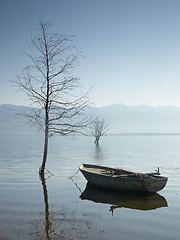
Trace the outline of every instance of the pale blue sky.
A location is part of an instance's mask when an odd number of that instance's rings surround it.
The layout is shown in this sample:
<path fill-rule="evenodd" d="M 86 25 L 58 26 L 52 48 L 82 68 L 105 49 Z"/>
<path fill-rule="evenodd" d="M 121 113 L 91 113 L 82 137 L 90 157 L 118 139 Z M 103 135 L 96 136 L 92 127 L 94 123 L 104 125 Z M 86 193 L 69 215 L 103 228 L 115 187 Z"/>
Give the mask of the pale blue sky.
<path fill-rule="evenodd" d="M 30 38 L 31 30 L 35 35 L 38 28 L 38 22 L 42 17 L 53 22 L 52 28 L 54 32 L 62 34 L 72 35 L 76 36 L 74 43 L 79 49 L 85 57 L 81 59 L 80 66 L 78 69 L 78 74 L 81 78 L 81 83 L 87 90 L 94 82 L 95 84 L 91 94 L 91 101 L 95 103 L 95 106 L 103 106 L 120 103 L 130 105 L 147 104 L 152 106 L 167 105 L 171 105 L 180 106 L 180 0 L 64 0 L 0 0 L 0 60 L 1 72 L 0 79 L 1 83 L 0 100 L 0 104 L 9 103 L 20 105 L 26 105 L 25 97 L 20 93 L 15 93 L 15 89 L 11 87 L 9 80 L 14 78 L 30 61 L 22 52 L 29 52 Z"/>

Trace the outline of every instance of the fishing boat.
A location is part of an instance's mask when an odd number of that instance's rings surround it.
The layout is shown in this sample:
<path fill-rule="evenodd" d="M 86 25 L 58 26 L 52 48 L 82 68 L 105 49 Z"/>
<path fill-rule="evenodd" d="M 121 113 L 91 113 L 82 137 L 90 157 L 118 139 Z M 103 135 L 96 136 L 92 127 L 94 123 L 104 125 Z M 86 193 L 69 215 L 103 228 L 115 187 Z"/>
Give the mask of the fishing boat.
<path fill-rule="evenodd" d="M 83 164 L 79 166 L 79 169 L 86 179 L 90 185 L 95 187 L 122 191 L 145 192 L 152 192 L 154 193 L 159 191 L 163 189 L 165 186 L 167 182 L 168 178 L 166 177 L 160 176 L 159 169 L 154 173 L 138 173 L 122 169 L 119 169 L 102 166 L 96 165 L 87 164 Z"/>

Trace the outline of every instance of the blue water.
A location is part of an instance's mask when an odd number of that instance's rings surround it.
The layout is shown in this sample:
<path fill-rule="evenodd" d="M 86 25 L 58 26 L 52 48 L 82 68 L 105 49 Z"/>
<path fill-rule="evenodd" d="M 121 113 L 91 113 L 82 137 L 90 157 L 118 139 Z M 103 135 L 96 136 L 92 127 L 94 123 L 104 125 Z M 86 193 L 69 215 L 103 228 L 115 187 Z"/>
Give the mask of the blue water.
<path fill-rule="evenodd" d="M 180 230 L 180 136 L 154 136 L 109 136 L 102 138 L 99 147 L 95 146 L 91 137 L 70 137 L 66 138 L 56 137 L 51 139 L 49 146 L 47 169 L 52 172 L 54 176 L 46 175 L 46 181 L 45 186 L 47 193 L 45 197 L 43 186 L 39 178 L 38 171 L 42 159 L 43 139 L 41 136 L 0 136 L 0 239 L 10 240 L 39 239 L 89 239 L 120 240 L 129 239 L 134 240 L 138 239 L 147 240 L 179 240 Z M 159 193 L 166 202 L 166 206 L 158 206 L 154 209 L 144 210 L 133 208 L 129 205 L 116 206 L 112 214 L 111 208 L 114 204 L 105 201 L 95 202 L 91 200 L 81 200 L 80 196 L 86 187 L 86 182 L 80 171 L 73 177 L 73 181 L 68 178 L 75 174 L 78 168 L 81 163 L 88 163 L 116 167 L 120 167 L 134 171 L 145 172 L 152 172 L 159 167 L 161 174 L 169 177 L 168 182 L 166 187 Z"/>

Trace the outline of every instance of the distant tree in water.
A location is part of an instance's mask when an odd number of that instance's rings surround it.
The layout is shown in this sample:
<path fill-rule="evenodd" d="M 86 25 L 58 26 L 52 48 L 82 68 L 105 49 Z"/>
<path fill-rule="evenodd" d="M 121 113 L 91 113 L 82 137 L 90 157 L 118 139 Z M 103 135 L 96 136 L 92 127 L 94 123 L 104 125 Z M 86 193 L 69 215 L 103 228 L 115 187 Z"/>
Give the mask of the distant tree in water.
<path fill-rule="evenodd" d="M 109 124 L 106 124 L 104 118 L 99 116 L 93 121 L 92 122 L 90 126 L 90 132 L 95 138 L 94 144 L 95 143 L 97 145 L 99 144 L 100 138 L 106 134 L 109 128 Z"/>
<path fill-rule="evenodd" d="M 40 24 L 40 31 L 37 37 L 31 39 L 33 54 L 26 54 L 32 63 L 24 69 L 21 75 L 18 75 L 16 79 L 12 81 L 15 85 L 19 89 L 25 92 L 31 102 L 32 107 L 30 112 L 22 113 L 22 115 L 28 118 L 32 124 L 38 126 L 44 133 L 44 148 L 42 165 L 39 173 L 43 177 L 46 165 L 48 150 L 48 139 L 56 134 L 59 134 L 65 136 L 72 133 L 81 132 L 82 128 L 87 126 L 88 122 L 87 118 L 82 113 L 84 109 L 88 104 L 88 91 L 84 94 L 79 94 L 77 90 L 79 86 L 79 79 L 72 74 L 72 69 L 77 66 L 79 54 L 76 48 L 72 44 L 72 37 L 69 36 L 52 33 L 48 31 L 52 24 L 49 21 L 45 22 L 41 19 Z"/>

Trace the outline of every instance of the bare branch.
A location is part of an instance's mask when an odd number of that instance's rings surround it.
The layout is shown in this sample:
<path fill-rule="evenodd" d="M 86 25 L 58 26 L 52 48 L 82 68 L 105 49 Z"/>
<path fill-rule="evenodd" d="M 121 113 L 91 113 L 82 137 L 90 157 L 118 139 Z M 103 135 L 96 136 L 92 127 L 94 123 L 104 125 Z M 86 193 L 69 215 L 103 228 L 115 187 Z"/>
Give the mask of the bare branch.
<path fill-rule="evenodd" d="M 33 106 L 38 108 L 32 108 L 32 110 L 26 113 L 22 113 L 30 122 L 30 123 L 39 127 L 45 134 L 44 154 L 42 166 L 42 173 L 45 167 L 47 156 L 48 138 L 56 134 L 65 135 L 77 132 L 81 132 L 81 129 L 87 127 L 89 123 L 87 118 L 83 116 L 83 110 L 89 104 L 88 97 L 90 90 L 83 94 L 76 94 L 79 86 L 79 78 L 73 76 L 72 71 L 75 66 L 77 66 L 79 54 L 76 48 L 72 44 L 72 36 L 56 34 L 49 32 L 49 28 L 51 27 L 51 21 L 44 22 L 41 19 L 40 24 L 40 34 L 35 38 L 31 38 L 32 46 L 32 53 L 25 55 L 30 59 L 31 64 L 25 68 L 21 75 L 18 75 L 16 79 L 12 81 L 15 85 L 19 89 L 25 92 L 30 100 Z M 103 134 L 104 128 L 101 129 L 101 134 Z"/>
<path fill-rule="evenodd" d="M 93 120 L 90 126 L 90 134 L 94 136 L 95 138 L 94 144 L 95 143 L 97 146 L 99 143 L 100 138 L 106 134 L 109 129 L 109 124 L 106 124 L 104 118 L 99 116 L 94 120 Z"/>

